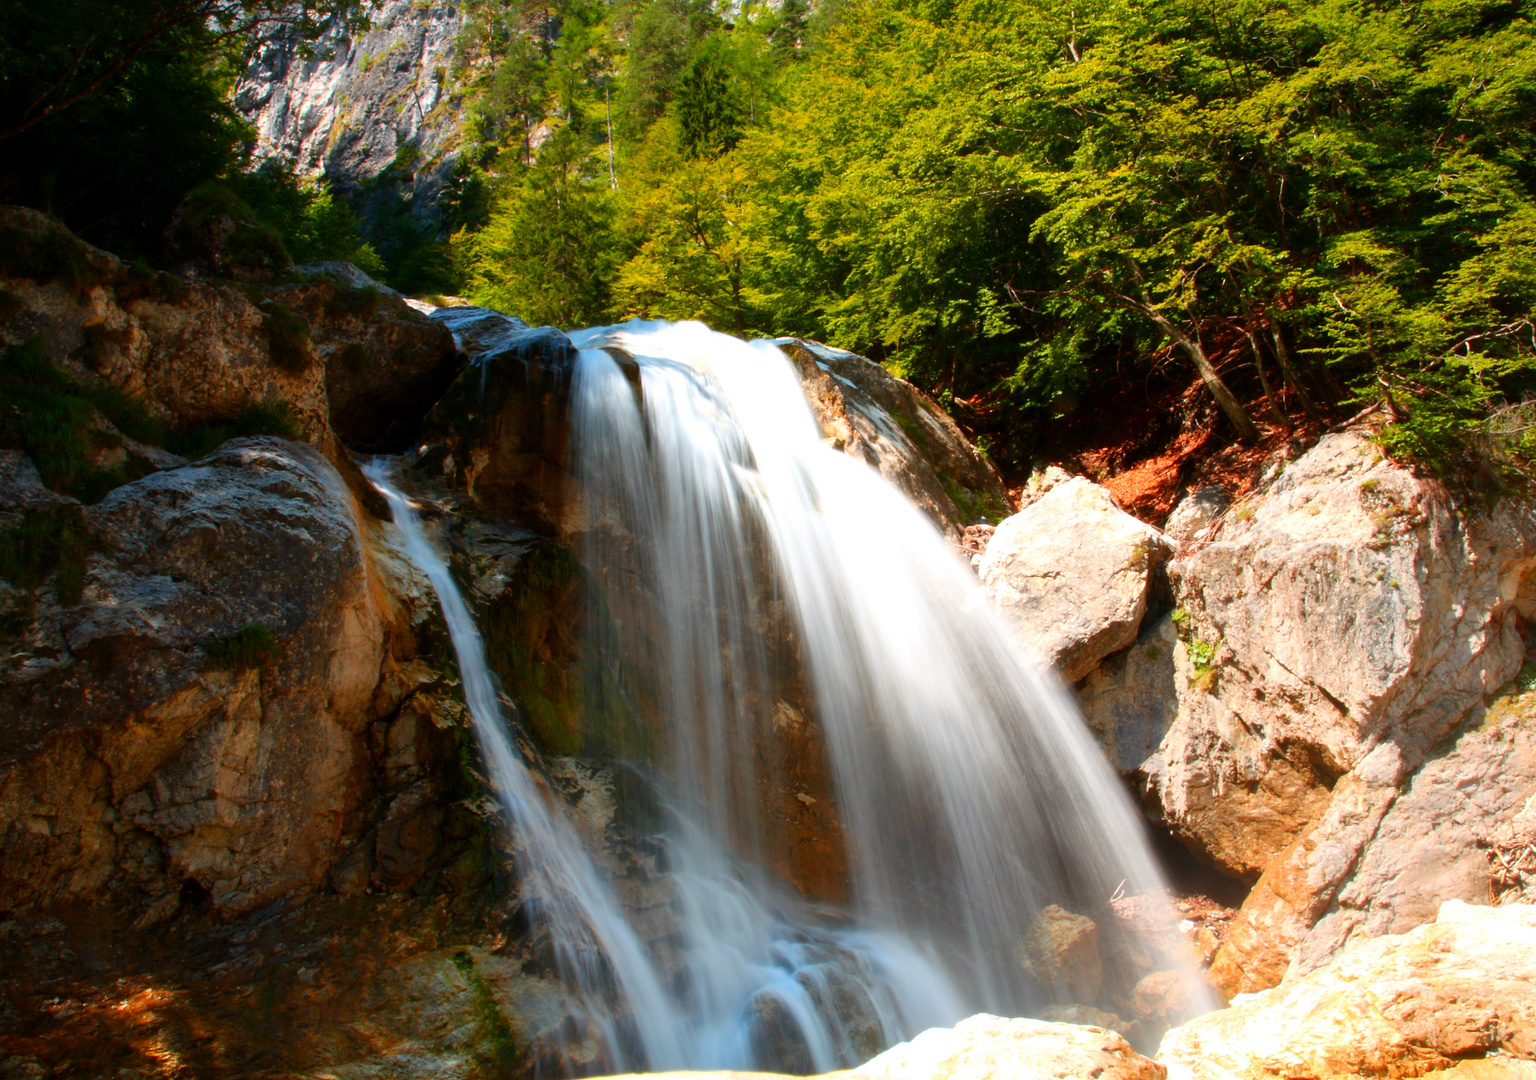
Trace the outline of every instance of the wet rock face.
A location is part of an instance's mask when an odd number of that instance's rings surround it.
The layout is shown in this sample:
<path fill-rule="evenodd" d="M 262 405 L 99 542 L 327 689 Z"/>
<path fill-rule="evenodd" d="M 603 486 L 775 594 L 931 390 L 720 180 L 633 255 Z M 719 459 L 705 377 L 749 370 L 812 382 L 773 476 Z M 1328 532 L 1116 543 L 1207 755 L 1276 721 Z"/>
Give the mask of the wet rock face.
<path fill-rule="evenodd" d="M 924 1080 L 1040 1080 L 1059 1077 L 1094 1077 L 1100 1080 L 1165 1080 L 1167 1072 L 1163 1065 L 1137 1053 L 1120 1035 L 1102 1028 L 1026 1019 L 1006 1019 L 979 1013 L 948 1029 L 932 1028 L 906 1043 L 899 1044 L 853 1070 L 849 1075 Z"/>
<path fill-rule="evenodd" d="M 382 658 L 383 632 L 348 491 L 335 470 L 311 447 L 275 439 L 234 440 L 204 460 L 127 484 L 84 512 L 93 541 L 80 603 L 67 605 L 46 584 L 25 597 L 5 585 L 6 602 L 32 609 L 19 634 L 8 641 L 0 678 L 11 715 L 0 741 L 0 902 L 12 906 L 113 892 L 150 910 L 160 903 L 173 911 L 186 882 L 194 882 L 222 912 L 239 913 L 321 882 L 365 778 L 365 731 Z"/>
<path fill-rule="evenodd" d="M 426 417 L 422 436 L 428 447 L 418 462 L 420 468 L 441 474 L 450 485 L 466 492 L 479 508 L 489 514 L 550 535 L 573 532 L 580 516 L 567 467 L 569 451 L 569 388 L 578 351 L 566 335 L 552 328 L 527 329 L 520 321 L 485 309 L 451 308 L 434 312 L 454 333 L 472 360 Z"/>
<path fill-rule="evenodd" d="M 1164 542 L 1157 531 L 1117 509 L 1106 490 L 1081 477 L 1056 486 L 1028 508 L 1000 524 L 978 566 L 985 594 L 1015 627 L 1023 647 L 1073 683 L 1089 673 L 1107 656 L 1134 642 L 1148 603 L 1154 568 L 1164 560 Z"/>
<path fill-rule="evenodd" d="M 1415 1076 L 1500 1052 L 1524 1060 L 1536 1055 L 1536 916 L 1536 910 L 1523 904 L 1491 909 L 1449 901 L 1440 908 L 1437 919 L 1404 935 L 1380 937 L 1346 953 L 1319 970 L 1170 1031 L 1162 1041 L 1158 1055 L 1176 1080 L 1227 1080 L 1231 1078 L 1311 1078 L 1350 1075 Z"/>
<path fill-rule="evenodd" d="M 1007 515 L 1011 504 L 994 467 L 971 445 L 948 415 L 917 389 L 868 359 L 810 341 L 786 339 L 776 342 L 796 366 L 809 404 L 830 444 L 871 465 L 918 506 L 957 544 L 966 526 Z"/>
<path fill-rule="evenodd" d="M 257 129 L 258 156 L 281 155 L 295 160 L 301 173 L 339 178 L 346 188 L 378 175 L 397 160 L 401 145 L 414 147 L 419 158 L 408 167 L 417 206 L 430 206 L 454 160 L 460 114 L 447 75 L 462 17 L 457 6 L 423 5 L 404 0 L 386 0 L 369 12 L 370 29 L 353 39 L 334 29 L 314 45 L 315 58 L 305 59 L 297 43 L 280 34 L 264 42 L 235 91 L 235 105 Z"/>

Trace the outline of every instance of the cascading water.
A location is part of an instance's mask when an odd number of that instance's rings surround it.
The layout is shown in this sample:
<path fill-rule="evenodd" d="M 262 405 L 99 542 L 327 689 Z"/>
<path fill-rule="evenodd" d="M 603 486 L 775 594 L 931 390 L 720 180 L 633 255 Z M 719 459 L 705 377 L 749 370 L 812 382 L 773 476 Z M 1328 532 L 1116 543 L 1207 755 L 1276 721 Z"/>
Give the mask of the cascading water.
<path fill-rule="evenodd" d="M 767 1007 L 804 1050 L 804 1071 L 825 1071 L 853 1063 L 914 1030 L 959 1018 L 961 1005 L 938 968 L 899 939 L 886 935 L 815 926 L 793 917 L 802 906 L 761 879 L 746 881 L 686 818 L 674 829 L 674 893 L 684 937 L 681 987 L 664 984 L 661 963 L 649 954 L 627 921 L 611 884 L 588 855 L 563 806 L 549 796 L 512 744 L 508 715 L 477 627 L 445 560 L 430 543 L 414 506 L 393 483 L 386 462 L 373 461 L 363 471 L 389 502 L 408 557 L 428 579 L 438 597 L 455 651 L 464 692 L 489 777 L 513 835 L 522 895 L 536 904 L 574 1010 L 595 1024 L 609 1069 L 745 1068 L 761 1055 L 753 1036 Z"/>
<path fill-rule="evenodd" d="M 667 958 L 648 950 L 562 812 L 516 753 L 477 631 L 447 568 L 380 464 L 369 474 L 392 503 L 408 550 L 441 598 L 485 758 L 517 839 L 523 895 L 537 897 L 574 1005 L 595 1019 L 612 1069 L 777 1067 L 821 1071 L 852 1065 L 893 1042 L 980 1009 L 1022 1015 L 1048 1002 L 1019 963 L 1020 940 L 1045 904 L 1104 914 L 1113 893 L 1160 895 L 1163 886 L 1131 806 L 1062 687 L 1017 655 L 1009 634 L 935 527 L 871 469 L 823 445 L 790 363 L 770 342 L 746 343 L 695 324 L 635 323 L 572 335 L 581 351 L 571 386 L 572 462 L 587 524 L 582 554 L 608 620 L 590 643 L 604 667 L 626 666 L 644 686 L 657 736 L 646 764 L 668 813 L 663 842 L 680 933 Z M 824 730 L 853 877 L 852 917 L 809 907 L 766 873 L 759 793 L 779 717 L 805 710 Z"/>

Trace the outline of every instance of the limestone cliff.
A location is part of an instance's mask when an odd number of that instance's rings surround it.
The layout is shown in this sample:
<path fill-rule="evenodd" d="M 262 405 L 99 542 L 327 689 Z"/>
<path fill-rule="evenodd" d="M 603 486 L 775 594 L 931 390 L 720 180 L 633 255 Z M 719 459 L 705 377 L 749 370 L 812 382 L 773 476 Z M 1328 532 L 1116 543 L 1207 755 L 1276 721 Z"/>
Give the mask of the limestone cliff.
<path fill-rule="evenodd" d="M 264 42 L 235 91 L 235 106 L 257 128 L 257 157 L 279 155 L 293 159 L 303 175 L 328 177 L 348 189 L 379 176 L 398 159 L 397 172 L 413 197 L 413 207 L 427 214 L 457 156 L 462 101 L 452 92 L 451 54 L 463 20 L 458 5 L 386 0 L 370 12 L 371 28 L 353 39 L 333 30 L 311 46 L 307 57 L 299 44 L 280 34 Z"/>

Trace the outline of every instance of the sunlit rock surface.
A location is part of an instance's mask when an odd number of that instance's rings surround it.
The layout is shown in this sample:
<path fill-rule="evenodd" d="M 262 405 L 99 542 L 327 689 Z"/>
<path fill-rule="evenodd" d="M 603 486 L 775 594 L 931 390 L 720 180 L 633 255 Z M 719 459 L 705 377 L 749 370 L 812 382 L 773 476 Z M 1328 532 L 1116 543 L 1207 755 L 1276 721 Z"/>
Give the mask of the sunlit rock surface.
<path fill-rule="evenodd" d="M 1354 1075 L 1398 1077 L 1419 1075 L 1492 1054 L 1527 1060 L 1536 1056 L 1536 909 L 1525 904 L 1488 909 L 1450 901 L 1441 906 L 1437 919 L 1406 934 L 1382 937 L 1362 943 L 1311 974 L 1257 994 L 1168 1032 L 1157 1054 L 1173 1080 L 1297 1080 Z"/>
<path fill-rule="evenodd" d="M 783 339 L 776 342 L 796 366 L 807 399 L 829 444 L 871 465 L 921 509 L 957 543 L 965 527 L 981 521 L 995 521 L 1008 513 L 1011 503 L 995 468 L 963 435 L 954 421 L 923 393 L 867 358 L 802 339 Z"/>
<path fill-rule="evenodd" d="M 370 709 L 383 658 L 383 626 L 347 488 L 331 465 L 308 446 L 270 438 L 235 441 L 197 463 L 161 472 L 115 490 L 83 515 L 95 549 L 85 565 L 82 599 L 73 605 L 46 586 L 25 597 L 5 586 L 7 607 L 32 606 L 0 669 L 9 715 L 0 751 L 0 904 L 16 905 L 116 893 L 152 914 L 162 902 L 174 911 L 186 881 L 196 882 L 218 908 L 235 915 L 321 882 L 340 844 L 345 817 L 360 802 Z M 265 629 L 282 653 L 282 663 L 221 663 L 214 648 L 255 624 Z"/>
<path fill-rule="evenodd" d="M 1137 1053 L 1120 1035 L 1106 1029 L 1027 1019 L 1007 1019 L 978 1013 L 949 1029 L 930 1029 L 862 1064 L 847 1074 L 854 1077 L 885 1077 L 894 1080 L 1053 1080 L 1092 1076 L 1101 1080 L 1165 1080 L 1165 1066 Z"/>
<path fill-rule="evenodd" d="M 300 44 L 281 33 L 262 42 L 234 94 L 235 106 L 257 130 L 257 157 L 280 155 L 294 160 L 303 175 L 324 174 L 349 188 L 377 176 L 394 162 L 418 207 L 430 207 L 456 158 L 459 141 L 460 101 L 452 92 L 452 51 L 463 21 L 459 6 L 386 0 L 368 11 L 370 29 L 352 38 L 334 29 L 312 45 L 313 58 L 303 56 Z M 400 148 L 412 146 L 414 160 L 400 164 Z"/>
<path fill-rule="evenodd" d="M 978 569 L 988 598 L 1011 621 L 1024 648 L 1073 683 L 1092 671 L 1103 658 L 1133 643 L 1146 610 L 1155 566 L 1165 557 L 1165 545 L 1158 531 L 1119 510 L 1105 489 L 1081 477 L 1057 485 L 1021 512 L 998 525 Z"/>
<path fill-rule="evenodd" d="M 289 407 L 300 435 L 345 469 L 350 469 L 341 442 L 363 450 L 402 449 L 410 442 L 424 414 L 457 373 L 458 362 L 452 338 L 444 327 L 412 310 L 398 296 L 322 276 L 304 285 L 241 286 L 228 282 L 186 281 L 173 275 L 141 271 L 68 235 L 56 221 L 36 211 L 0 206 L 0 224 L 39 237 L 54 234 L 76 250 L 89 270 L 86 282 L 5 278 L 5 289 L 17 303 L 0 322 L 0 334 L 8 345 L 37 339 L 54 364 L 84 383 L 107 385 L 139 399 L 153 420 L 172 428 L 199 423 L 232 423 L 253 408 Z M 272 337 L 273 303 L 294 315 L 305 328 L 282 357 Z"/>

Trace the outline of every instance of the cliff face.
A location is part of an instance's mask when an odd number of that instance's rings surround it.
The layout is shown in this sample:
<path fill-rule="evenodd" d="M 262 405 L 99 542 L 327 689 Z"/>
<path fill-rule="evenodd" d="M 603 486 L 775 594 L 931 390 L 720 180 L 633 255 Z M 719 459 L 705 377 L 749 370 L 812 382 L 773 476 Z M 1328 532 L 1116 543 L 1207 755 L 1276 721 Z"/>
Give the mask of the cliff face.
<path fill-rule="evenodd" d="M 325 175 L 347 189 L 380 176 L 408 145 L 420 155 L 414 162 L 402 157 L 399 180 L 409 177 L 414 208 L 429 207 L 452 167 L 459 145 L 460 102 L 452 95 L 449 74 L 453 46 L 463 22 L 459 7 L 400 0 L 385 0 L 371 17 L 371 29 L 352 40 L 333 30 L 313 46 L 315 58 L 305 59 L 297 42 L 281 34 L 265 42 L 236 90 L 235 105 L 258 130 L 257 156 L 280 155 L 294 159 L 302 175 Z"/>

